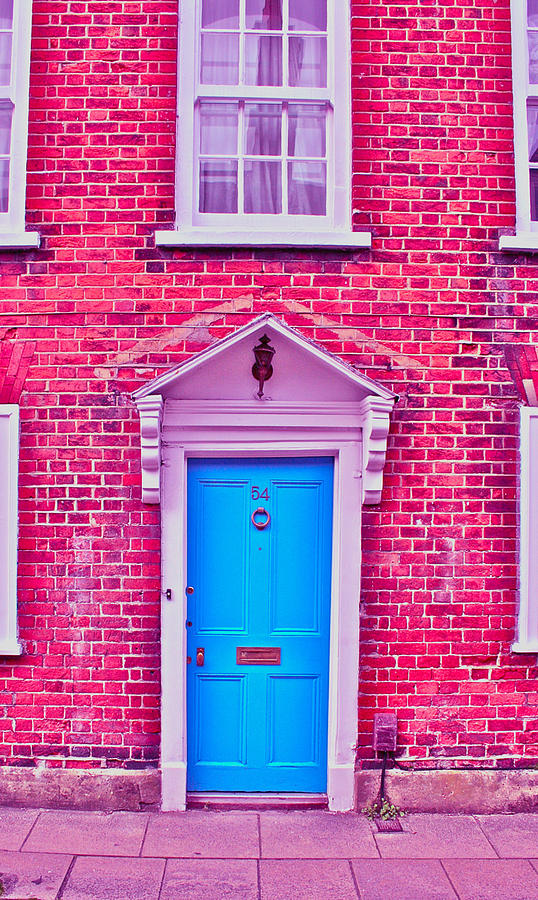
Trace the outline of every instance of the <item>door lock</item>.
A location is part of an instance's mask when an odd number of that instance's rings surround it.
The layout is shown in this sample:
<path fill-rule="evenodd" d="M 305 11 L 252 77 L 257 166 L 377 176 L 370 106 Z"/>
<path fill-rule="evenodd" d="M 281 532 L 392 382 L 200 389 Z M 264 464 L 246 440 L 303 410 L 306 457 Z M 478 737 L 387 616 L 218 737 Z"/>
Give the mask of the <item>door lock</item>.
<path fill-rule="evenodd" d="M 204 665 L 204 661 L 205 651 L 203 647 L 198 647 L 196 653 L 196 662 L 197 666 L 202 666 Z"/>

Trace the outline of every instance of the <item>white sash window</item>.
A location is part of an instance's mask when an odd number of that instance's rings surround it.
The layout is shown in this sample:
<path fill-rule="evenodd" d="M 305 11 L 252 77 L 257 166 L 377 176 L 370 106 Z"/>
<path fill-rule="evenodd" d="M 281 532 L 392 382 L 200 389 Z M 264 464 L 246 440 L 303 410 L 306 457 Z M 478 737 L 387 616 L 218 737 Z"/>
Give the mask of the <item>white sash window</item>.
<path fill-rule="evenodd" d="M 157 232 L 157 243 L 181 243 L 177 236 L 181 232 L 189 243 L 219 243 L 232 234 L 238 242 L 336 244 L 335 231 L 342 238 L 340 245 L 370 245 L 369 234 L 351 233 L 350 23 L 348 4 L 334 0 L 199 0 L 182 4 L 180 19 L 176 215 L 176 239 L 166 240 L 170 232 Z"/>

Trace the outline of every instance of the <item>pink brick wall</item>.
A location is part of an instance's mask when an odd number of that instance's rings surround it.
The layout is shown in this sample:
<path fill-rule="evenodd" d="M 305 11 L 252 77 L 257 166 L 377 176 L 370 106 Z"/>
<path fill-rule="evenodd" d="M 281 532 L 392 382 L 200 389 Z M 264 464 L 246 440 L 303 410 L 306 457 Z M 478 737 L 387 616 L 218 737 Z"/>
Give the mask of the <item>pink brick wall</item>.
<path fill-rule="evenodd" d="M 22 426 L 20 497 L 20 624 L 27 651 L 19 661 L 0 660 L 0 758 L 10 763 L 80 766 L 156 764 L 159 738 L 159 512 L 140 503 L 139 427 L 129 394 L 147 379 L 268 309 L 400 394 L 391 432 L 382 506 L 365 511 L 359 718 L 359 762 L 369 765 L 373 712 L 397 710 L 403 759 L 429 768 L 443 765 L 505 767 L 533 765 L 538 755 L 538 670 L 535 657 L 510 655 L 516 615 L 516 537 L 517 393 L 504 363 L 504 346 L 511 341 L 531 342 L 537 321 L 535 257 L 499 253 L 498 234 L 515 226 L 508 1 L 353 3 L 353 51 L 354 223 L 373 232 L 373 251 L 339 252 L 154 249 L 153 230 L 173 222 L 174 141 L 177 4 L 171 1 L 34 0 L 27 220 L 43 237 L 40 251 L 3 253 L 0 258 L 0 359 L 24 359 L 27 371 L 20 395 Z"/>

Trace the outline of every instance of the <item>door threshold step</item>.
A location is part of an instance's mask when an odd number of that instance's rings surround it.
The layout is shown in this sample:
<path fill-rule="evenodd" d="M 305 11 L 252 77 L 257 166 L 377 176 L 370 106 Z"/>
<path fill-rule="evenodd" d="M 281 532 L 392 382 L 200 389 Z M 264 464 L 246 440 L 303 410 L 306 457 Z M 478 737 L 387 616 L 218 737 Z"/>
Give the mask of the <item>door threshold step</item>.
<path fill-rule="evenodd" d="M 187 809 L 248 810 L 295 810 L 328 808 L 327 794 L 309 793 L 247 793 L 217 792 L 187 792 Z"/>

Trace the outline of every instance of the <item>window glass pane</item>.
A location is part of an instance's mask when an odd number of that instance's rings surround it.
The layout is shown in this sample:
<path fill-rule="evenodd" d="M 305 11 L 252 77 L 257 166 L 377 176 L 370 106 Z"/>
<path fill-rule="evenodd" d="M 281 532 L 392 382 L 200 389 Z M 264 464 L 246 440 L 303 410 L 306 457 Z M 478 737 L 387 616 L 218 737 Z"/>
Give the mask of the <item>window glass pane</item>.
<path fill-rule="evenodd" d="M 0 212 L 8 212 L 9 188 L 9 159 L 0 159 Z"/>
<path fill-rule="evenodd" d="M 202 9 L 202 28 L 209 28 L 222 29 L 231 28 L 238 28 L 239 24 L 239 0 L 203 0 Z"/>
<path fill-rule="evenodd" d="M 245 148 L 247 154 L 256 155 L 281 156 L 281 105 L 271 104 L 245 104 L 245 131 L 246 135 Z"/>
<path fill-rule="evenodd" d="M 215 34 L 210 33 L 202 35 L 201 82 L 205 84 L 237 84 L 239 75 L 239 35 L 233 34 Z"/>
<path fill-rule="evenodd" d="M 529 64 L 529 83 L 533 84 L 538 82 L 538 32 L 532 32 L 528 32 L 528 42 Z"/>
<path fill-rule="evenodd" d="M 199 206 L 200 212 L 223 213 L 237 213 L 238 194 L 237 187 L 237 160 L 201 160 L 200 165 L 200 191 Z"/>
<path fill-rule="evenodd" d="M 326 157 L 326 106 L 289 104 L 288 113 L 288 155 L 303 157 Z"/>
<path fill-rule="evenodd" d="M 528 135 L 529 162 L 538 162 L 538 105 L 529 105 L 527 109 Z"/>
<path fill-rule="evenodd" d="M 245 160 L 245 183 L 244 187 L 245 199 L 245 213 L 253 213 L 278 214 L 282 212 L 281 195 L 281 163 L 270 161 L 257 161 Z"/>
<path fill-rule="evenodd" d="M 245 84 L 275 86 L 282 84 L 282 38 L 275 36 L 266 36 L 246 35 L 245 40 Z"/>
<path fill-rule="evenodd" d="M 305 215 L 325 215 L 326 207 L 326 167 L 324 162 L 289 162 L 288 167 L 288 209 L 290 214 Z"/>
<path fill-rule="evenodd" d="M 13 11 L 13 0 L 0 0 L 0 29 L 12 29 Z"/>
<path fill-rule="evenodd" d="M 538 27 L 538 0 L 528 0 L 527 7 L 527 11 L 528 25 L 532 27 Z"/>
<path fill-rule="evenodd" d="M 538 170 L 530 170 L 530 193 L 531 221 L 538 221 Z"/>
<path fill-rule="evenodd" d="M 319 87 L 326 86 L 327 80 L 327 51 L 326 38 L 292 36 L 289 40 L 289 82 L 290 86 L 313 87 Z"/>
<path fill-rule="evenodd" d="M 238 122 L 238 104 L 219 104 L 202 102 L 200 106 L 200 153 L 205 154 L 237 154 L 238 150 L 237 144 Z"/>
<path fill-rule="evenodd" d="M 11 63 L 12 36 L 10 32 L 0 32 L 0 85 L 6 85 L 10 84 Z"/>
<path fill-rule="evenodd" d="M 289 0 L 289 29 L 297 31 L 325 31 L 327 28 L 327 5 L 326 0 Z"/>
<path fill-rule="evenodd" d="M 0 104 L 0 154 L 5 155 L 9 155 L 10 151 L 11 135 L 12 104 L 8 101 L 3 101 L 3 104 Z"/>
<path fill-rule="evenodd" d="M 246 29 L 282 30 L 282 0 L 246 0 Z"/>

